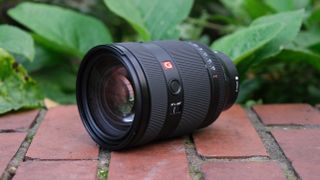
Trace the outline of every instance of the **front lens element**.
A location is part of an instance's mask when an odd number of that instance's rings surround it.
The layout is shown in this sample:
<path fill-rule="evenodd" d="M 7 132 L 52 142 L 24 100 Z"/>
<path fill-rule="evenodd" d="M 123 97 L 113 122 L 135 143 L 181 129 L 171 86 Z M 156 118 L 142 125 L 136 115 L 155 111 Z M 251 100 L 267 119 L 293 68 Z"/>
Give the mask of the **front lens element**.
<path fill-rule="evenodd" d="M 131 123 L 134 118 L 134 91 L 132 86 L 128 78 L 128 74 L 125 68 L 121 66 L 114 66 L 110 71 L 105 77 L 104 90 L 103 89 L 104 95 L 104 99 L 103 97 L 105 111 L 111 112 L 114 117 L 114 121 L 119 121 L 119 123 Z"/>

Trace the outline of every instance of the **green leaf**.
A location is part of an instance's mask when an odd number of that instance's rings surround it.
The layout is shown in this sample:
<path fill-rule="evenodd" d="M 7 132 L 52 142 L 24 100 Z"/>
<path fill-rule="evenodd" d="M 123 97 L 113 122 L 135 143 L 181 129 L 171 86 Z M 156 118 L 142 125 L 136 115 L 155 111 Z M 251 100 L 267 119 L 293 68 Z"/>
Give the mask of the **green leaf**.
<path fill-rule="evenodd" d="M 320 23 L 320 7 L 317 7 L 317 8 L 313 10 L 306 22 L 307 25 L 309 29 L 313 28 L 315 29 L 319 29 Z"/>
<path fill-rule="evenodd" d="M 308 8 L 306 7 L 311 6 L 311 0 L 290 0 L 293 1 L 294 7 L 296 9 L 291 9 L 294 10 L 305 8 Z"/>
<path fill-rule="evenodd" d="M 274 58 L 274 59 L 289 62 L 295 62 L 293 61 L 300 62 L 304 62 L 309 63 L 313 67 L 318 70 L 320 71 L 320 55 L 306 49 L 297 47 L 286 47 L 282 52 L 275 57 Z"/>
<path fill-rule="evenodd" d="M 270 6 L 270 7 L 278 12 L 289 11 L 305 8 L 309 5 L 310 5 L 310 0 L 264 0 L 266 4 Z"/>
<path fill-rule="evenodd" d="M 320 31 L 302 31 L 304 32 L 300 32 L 296 38 L 295 37 L 294 43 L 301 47 L 308 48 L 320 44 Z"/>
<path fill-rule="evenodd" d="M 245 9 L 252 19 L 258 18 L 259 17 L 270 13 L 271 12 L 272 12 L 271 8 L 268 7 L 263 1 L 259 0 L 245 0 L 243 4 L 244 9 Z"/>
<path fill-rule="evenodd" d="M 54 50 L 81 58 L 89 49 L 96 45 L 110 43 L 112 40 L 109 31 L 100 20 L 78 13 L 74 11 L 55 6 L 26 2 L 20 4 L 14 8 L 9 10 L 9 15 L 14 19 L 36 33 L 36 38 L 38 42 Z"/>
<path fill-rule="evenodd" d="M 265 0 L 265 3 L 275 10 L 279 12 L 285 11 L 289 11 L 293 9 L 293 1 L 291 0 Z"/>
<path fill-rule="evenodd" d="M 16 62 L 20 64 L 30 73 L 41 70 L 43 68 L 51 67 L 60 63 L 65 63 L 66 60 L 70 59 L 70 57 L 68 57 L 60 53 L 58 53 L 47 48 L 44 46 L 38 44 L 40 43 L 35 43 L 35 56 L 33 61 L 30 61 L 25 58 L 22 58 L 19 56 L 16 57 Z"/>
<path fill-rule="evenodd" d="M 294 40 L 300 30 L 304 16 L 304 11 L 302 10 L 297 10 L 299 11 L 294 11 L 282 13 L 279 13 L 274 15 L 266 16 L 256 19 L 251 25 L 252 27 L 261 25 L 270 24 L 278 24 L 283 26 L 284 27 L 278 35 L 271 41 L 259 52 L 257 56 L 261 59 L 265 59 L 274 56 L 280 52 L 281 52 L 282 48 L 289 43 Z"/>
<path fill-rule="evenodd" d="M 38 82 L 40 89 L 44 92 L 46 97 L 55 101 L 56 102 L 63 104 L 69 104 L 76 103 L 75 95 L 76 91 L 76 72 L 72 67 L 71 65 L 65 62 L 66 63 L 57 64 L 57 65 L 46 68 L 41 69 L 41 70 L 34 73 L 32 73 L 32 77 Z"/>
<path fill-rule="evenodd" d="M 110 10 L 116 14 L 123 18 L 131 24 L 133 28 L 137 31 L 141 38 L 146 41 L 151 40 L 167 39 L 171 39 L 178 38 L 179 34 L 177 31 L 177 25 L 183 21 L 188 15 L 191 9 L 194 0 L 172 0 L 168 1 L 158 0 L 132 0 L 128 1 L 122 0 L 104 0 L 105 3 Z"/>
<path fill-rule="evenodd" d="M 238 31 L 232 34 L 226 36 L 220 39 L 213 43 L 211 47 L 212 49 L 221 51 L 225 53 L 236 63 L 238 63 L 252 55 L 259 49 L 261 48 L 277 36 L 278 34 L 283 28 L 281 24 L 275 23 L 277 24 L 269 24 L 257 26 L 249 27 Z"/>
<path fill-rule="evenodd" d="M 263 15 L 267 14 L 271 12 L 271 8 L 264 3 L 263 1 L 259 0 L 232 0 L 234 1 L 228 0 L 220 0 L 224 6 L 230 10 L 235 17 L 244 21 L 244 22 L 248 22 L 252 19 L 254 19 Z"/>
<path fill-rule="evenodd" d="M 238 19 L 241 19 L 245 21 L 245 22 L 249 21 L 250 18 L 249 15 L 243 7 L 245 0 L 232 0 L 234 1 L 228 0 L 220 0 L 223 5 L 230 11 L 231 11 L 234 16 Z"/>
<path fill-rule="evenodd" d="M 22 61 L 21 63 L 26 69 L 29 73 L 40 70 L 43 68 L 51 67 L 60 63 L 65 63 L 66 57 L 65 57 L 60 54 L 50 50 L 49 49 L 36 43 L 35 46 L 35 56 L 34 61 L 30 62 L 31 61 Z"/>
<path fill-rule="evenodd" d="M 23 108 L 35 108 L 43 106 L 43 96 L 41 92 L 38 88 L 35 82 L 28 75 L 25 69 L 20 65 L 15 62 L 13 57 L 4 50 L 0 48 L 0 114 L 13 110 L 17 110 Z"/>
<path fill-rule="evenodd" d="M 13 54 L 21 56 L 23 56 L 29 60 L 30 61 L 32 61 L 34 57 L 35 52 L 34 47 L 34 43 L 32 37 L 27 33 L 20 29 L 13 26 L 5 25 L 0 25 L 0 48 L 2 48 L 8 51 Z"/>

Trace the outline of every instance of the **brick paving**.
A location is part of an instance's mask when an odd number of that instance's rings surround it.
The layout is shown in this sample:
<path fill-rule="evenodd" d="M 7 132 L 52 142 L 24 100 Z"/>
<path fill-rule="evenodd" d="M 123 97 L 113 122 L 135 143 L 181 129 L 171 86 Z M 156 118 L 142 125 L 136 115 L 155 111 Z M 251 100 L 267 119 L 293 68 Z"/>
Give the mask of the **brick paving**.
<path fill-rule="evenodd" d="M 21 112 L 8 114 L 4 116 L 0 116 L 0 131 L 16 131 L 21 130 L 23 131 L 29 128 L 34 120 L 36 116 L 39 112 L 38 110 L 32 110 L 30 111 L 23 111 Z"/>
<path fill-rule="evenodd" d="M 288 130 L 273 130 L 272 133 L 275 137 L 286 155 L 291 161 L 295 169 L 302 179 L 318 180 L 320 176 L 320 164 L 319 166 L 320 160 L 320 131 L 317 129 L 290 129 Z"/>
<path fill-rule="evenodd" d="M 268 156 L 261 140 L 247 116 L 244 110 L 243 110 L 238 104 L 221 115 L 219 119 L 208 127 L 193 134 L 193 136 L 195 143 L 197 151 L 200 155 L 208 157 L 237 157 L 260 156 Z"/>
<path fill-rule="evenodd" d="M 56 107 L 49 110 L 46 115 L 36 134 L 33 139 L 32 143 L 26 155 L 28 158 L 37 159 L 98 159 L 98 148 L 88 135 L 82 123 L 77 110 L 76 106 L 59 106 L 61 107 Z"/>
<path fill-rule="evenodd" d="M 307 104 L 277 104 L 275 105 L 258 105 L 254 107 L 254 110 L 258 113 L 261 118 L 262 122 L 267 125 L 288 125 L 292 124 L 293 125 L 306 125 L 310 124 L 311 125 L 316 124 L 320 125 L 319 116 L 320 118 L 320 113 L 318 110 Z"/>
<path fill-rule="evenodd" d="M 47 110 L 39 110 L 27 111 L 0 116 L 0 179 L 112 179 L 176 179 L 268 179 L 319 179 L 320 175 L 320 118 L 319 109 L 306 104 L 278 104 L 274 105 L 258 105 L 250 109 L 245 109 L 237 105 L 222 114 L 218 120 L 208 128 L 199 131 L 189 136 L 153 143 L 125 151 L 117 152 L 111 152 L 101 149 L 92 141 L 81 123 L 76 106 L 60 106 Z"/>
<path fill-rule="evenodd" d="M 202 165 L 202 169 L 204 173 L 204 177 L 207 179 L 217 179 L 236 180 L 240 179 L 251 180 L 285 180 L 286 178 L 282 172 L 279 166 L 276 162 L 215 162 L 211 163 L 206 163 Z"/>
<path fill-rule="evenodd" d="M 21 180 L 64 180 L 62 179 L 71 180 L 78 180 L 95 179 L 96 175 L 97 161 L 93 160 L 92 161 L 88 160 L 84 160 L 80 161 L 27 161 L 22 163 L 19 168 L 16 175 L 15 174 L 14 179 Z"/>
<path fill-rule="evenodd" d="M 173 179 L 178 177 L 182 179 L 189 179 L 188 170 L 188 164 L 185 152 L 183 139 L 179 139 L 175 140 L 171 140 L 158 143 L 155 143 L 131 150 L 123 152 L 111 152 L 111 160 L 109 170 L 109 179 L 131 179 L 133 180 L 138 178 L 145 179 Z M 167 173 L 169 172 L 175 172 L 173 173 Z"/>
<path fill-rule="evenodd" d="M 1 133 L 0 136 L 0 171 L 3 172 L 7 166 L 7 165 L 11 159 L 15 154 L 23 141 L 26 135 L 26 133 Z"/>

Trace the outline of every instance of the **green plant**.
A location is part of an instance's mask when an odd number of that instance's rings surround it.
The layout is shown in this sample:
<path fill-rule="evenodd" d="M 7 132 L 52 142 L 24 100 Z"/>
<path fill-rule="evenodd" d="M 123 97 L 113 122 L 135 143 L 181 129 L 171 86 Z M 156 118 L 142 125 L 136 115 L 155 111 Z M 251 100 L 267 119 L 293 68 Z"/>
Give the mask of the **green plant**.
<path fill-rule="evenodd" d="M 0 114 L 9 111 L 13 110 L 17 110 L 23 107 L 26 108 L 33 108 L 42 106 L 42 102 L 43 96 L 37 87 L 35 82 L 28 75 L 25 69 L 21 65 L 17 64 L 12 56 L 4 50 L 0 48 L 0 65 L 1 69 L 0 74 Z"/>
<path fill-rule="evenodd" d="M 34 47 L 34 42 L 32 38 L 27 32 L 20 30 L 20 29 L 13 26 L 5 25 L 0 25 L 0 47 L 7 49 L 11 53 L 31 61 L 34 59 L 35 52 Z"/>
<path fill-rule="evenodd" d="M 233 26 L 234 32 L 230 35 L 225 36 L 213 43 L 212 47 L 225 52 L 233 57 L 241 74 L 242 79 L 240 95 L 238 101 L 243 103 L 250 99 L 261 100 L 265 102 L 301 102 L 316 103 L 320 101 L 320 96 L 315 92 L 320 90 L 320 80 L 318 75 L 320 64 L 320 55 L 319 42 L 320 34 L 319 27 L 320 23 L 319 12 L 320 7 L 319 1 L 303 0 L 299 1 L 293 0 L 275 1 L 277 0 L 266 0 L 262 1 L 254 0 L 240 0 L 235 3 L 225 0 L 221 1 L 230 11 L 235 17 L 234 21 L 229 21 L 226 27 Z M 261 26 L 270 26 L 268 32 L 259 32 Z M 270 31 L 275 31 L 268 37 L 267 35 Z M 270 78 L 276 76 L 278 78 Z"/>
<path fill-rule="evenodd" d="M 105 4 L 116 14 L 122 17 L 131 24 L 133 28 L 137 31 L 139 35 L 139 39 L 147 41 L 151 40 L 179 38 L 179 33 L 176 25 L 178 24 L 187 17 L 191 9 L 194 0 L 176 0 L 158 1 L 160 0 L 152 1 L 141 1 L 135 0 L 131 1 L 119 0 L 104 0 Z M 179 7 L 179 11 L 177 11 L 176 7 Z"/>
<path fill-rule="evenodd" d="M 320 0 L 241 0 L 234 1 L 226 0 L 215 1 L 199 0 L 172 0 L 168 1 L 158 0 L 133 0 L 129 1 L 121 0 L 98 1 L 96 7 L 91 8 L 98 11 L 85 13 L 63 7 L 41 3 L 26 2 L 20 3 L 6 11 L 11 20 L 0 16 L 0 44 L 0 55 L 2 63 L 13 64 L 11 69 L 7 66 L 0 66 L 0 113 L 25 108 L 42 107 L 42 99 L 46 97 L 61 103 L 75 103 L 75 84 L 77 69 L 83 56 L 87 50 L 96 45 L 110 43 L 114 41 L 144 41 L 166 39 L 183 39 L 200 41 L 209 45 L 214 49 L 222 51 L 229 55 L 235 62 L 241 75 L 241 89 L 238 102 L 252 105 L 256 102 L 303 102 L 316 103 L 320 102 L 320 77 Z M 10 5 L 15 2 L 0 1 L 0 5 L 6 3 Z M 4 72 L 11 72 L 10 76 L 3 76 Z M 5 24 L 14 22 L 18 27 Z M 19 64 L 19 72 L 15 71 L 16 64 Z M 63 0 L 59 0 L 59 5 L 63 5 Z M 21 77 L 28 76 L 27 80 Z M 105 7 L 101 8 L 103 2 Z"/>

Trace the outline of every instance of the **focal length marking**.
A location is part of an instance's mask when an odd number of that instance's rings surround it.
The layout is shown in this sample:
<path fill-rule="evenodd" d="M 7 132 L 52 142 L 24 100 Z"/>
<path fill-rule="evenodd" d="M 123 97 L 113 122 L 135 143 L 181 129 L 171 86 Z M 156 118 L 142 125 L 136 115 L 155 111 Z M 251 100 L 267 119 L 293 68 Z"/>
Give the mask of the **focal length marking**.
<path fill-rule="evenodd" d="M 204 59 L 205 65 L 205 67 L 211 70 L 212 72 L 213 70 L 213 78 L 218 78 L 218 75 L 214 72 L 216 71 L 216 67 L 214 66 L 213 61 L 209 56 L 207 52 L 205 52 L 205 50 L 197 44 L 191 42 L 187 42 L 191 45 L 199 52 L 200 56 Z"/>

